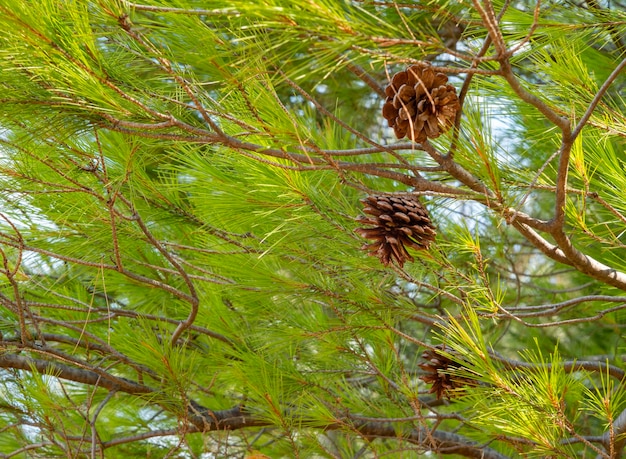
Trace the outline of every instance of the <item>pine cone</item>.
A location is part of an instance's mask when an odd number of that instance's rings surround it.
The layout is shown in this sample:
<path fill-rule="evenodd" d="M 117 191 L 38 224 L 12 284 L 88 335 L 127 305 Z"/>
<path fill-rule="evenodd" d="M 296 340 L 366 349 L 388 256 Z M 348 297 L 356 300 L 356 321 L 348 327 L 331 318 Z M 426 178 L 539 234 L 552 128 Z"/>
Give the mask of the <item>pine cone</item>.
<path fill-rule="evenodd" d="M 460 369 L 464 367 L 460 363 L 456 362 L 445 356 L 436 350 L 428 349 L 422 354 L 422 358 L 427 362 L 417 365 L 427 373 L 419 378 L 428 384 L 433 384 L 429 392 L 436 394 L 437 399 L 441 399 L 444 395 L 449 398 L 452 390 L 476 384 L 473 380 L 450 374 L 450 370 Z M 451 352 L 443 345 L 439 345 L 434 348 L 446 352 Z"/>
<path fill-rule="evenodd" d="M 413 257 L 407 252 L 407 247 L 415 249 L 426 249 L 435 238 L 436 232 L 425 208 L 416 196 L 371 195 L 360 201 L 365 205 L 364 212 L 373 217 L 359 217 L 360 222 L 373 226 L 373 228 L 359 228 L 355 231 L 366 239 L 372 239 L 374 243 L 366 244 L 361 248 L 368 251 L 372 256 L 376 255 L 385 266 L 395 261 L 401 268 L 407 260 L 413 261 Z"/>
<path fill-rule="evenodd" d="M 437 138 L 452 127 L 456 114 L 460 107 L 455 87 L 447 83 L 448 79 L 446 75 L 438 71 L 429 64 L 424 62 L 407 68 L 407 70 L 396 73 L 392 78 L 391 84 L 384 89 L 387 96 L 382 113 L 398 139 L 407 137 L 418 143 L 424 142 L 428 138 Z"/>

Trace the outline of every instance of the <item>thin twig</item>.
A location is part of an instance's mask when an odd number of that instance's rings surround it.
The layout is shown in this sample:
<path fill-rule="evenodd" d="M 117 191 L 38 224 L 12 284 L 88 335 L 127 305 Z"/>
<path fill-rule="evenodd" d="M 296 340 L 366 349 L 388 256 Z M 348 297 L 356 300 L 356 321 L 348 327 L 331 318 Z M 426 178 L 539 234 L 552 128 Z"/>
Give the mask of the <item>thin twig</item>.
<path fill-rule="evenodd" d="M 234 8 L 214 9 L 199 9 L 194 8 L 190 9 L 185 8 L 167 7 L 158 6 L 141 4 L 123 0 L 123 3 L 128 7 L 137 11 L 144 11 L 162 13 L 168 13 L 189 15 L 208 16 L 227 16 L 236 17 L 242 14 Z"/>
<path fill-rule="evenodd" d="M 602 98 L 609 88 L 626 66 L 626 57 L 620 63 L 611 73 L 607 78 L 596 94 L 583 115 L 572 132 L 570 138 L 572 143 L 580 133 L 591 116 Z"/>

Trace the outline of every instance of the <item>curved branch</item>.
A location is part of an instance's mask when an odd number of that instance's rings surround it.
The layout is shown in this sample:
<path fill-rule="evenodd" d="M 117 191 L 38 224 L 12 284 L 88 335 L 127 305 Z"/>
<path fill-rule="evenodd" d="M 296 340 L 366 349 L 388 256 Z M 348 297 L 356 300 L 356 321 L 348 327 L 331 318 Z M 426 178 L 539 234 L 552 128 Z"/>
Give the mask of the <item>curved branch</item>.
<path fill-rule="evenodd" d="M 154 392 L 154 389 L 144 385 L 136 383 L 125 378 L 110 376 L 106 378 L 93 371 L 80 369 L 64 364 L 12 354 L 4 354 L 0 356 L 0 368 L 9 368 L 30 371 L 36 371 L 43 374 L 49 374 L 63 379 L 93 386 L 98 386 L 110 390 L 115 390 L 131 394 L 146 394 Z"/>
<path fill-rule="evenodd" d="M 626 290 L 626 274 L 608 266 L 583 253 L 574 247 L 570 240 L 560 227 L 559 229 L 552 234 L 560 250 L 569 262 L 568 264 L 572 265 L 582 273 L 622 290 Z"/>
<path fill-rule="evenodd" d="M 626 303 L 626 297 L 622 296 L 596 295 L 588 295 L 570 299 L 562 302 L 546 304 L 534 306 L 526 306 L 514 308 L 507 308 L 508 311 L 519 317 L 542 317 L 548 315 L 556 314 L 566 308 L 583 303 L 590 302 Z"/>
<path fill-rule="evenodd" d="M 582 370 L 593 372 L 606 373 L 620 381 L 624 380 L 626 377 L 626 371 L 614 366 L 601 361 L 564 361 L 561 364 L 565 372 L 574 372 Z M 511 370 L 521 368 L 533 369 L 540 370 L 552 368 L 553 365 L 549 363 L 543 364 L 536 364 L 508 359 L 492 351 L 491 352 L 493 358 L 503 363 L 506 368 Z"/>
<path fill-rule="evenodd" d="M 431 431 L 421 427 L 413 429 L 408 432 L 398 432 L 391 423 L 366 422 L 353 422 L 353 425 L 356 430 L 367 437 L 381 438 L 403 438 L 433 452 L 443 454 L 455 454 L 470 458 L 483 459 L 509 459 L 508 457 L 488 447 L 476 443 L 460 435 L 449 432 L 435 430 Z"/>

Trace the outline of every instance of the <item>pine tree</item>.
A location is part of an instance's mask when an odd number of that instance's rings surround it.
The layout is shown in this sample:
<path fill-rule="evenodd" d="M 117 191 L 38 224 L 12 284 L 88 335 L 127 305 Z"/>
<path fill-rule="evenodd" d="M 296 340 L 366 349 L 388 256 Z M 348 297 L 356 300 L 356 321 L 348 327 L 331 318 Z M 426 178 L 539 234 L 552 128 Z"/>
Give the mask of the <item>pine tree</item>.
<path fill-rule="evenodd" d="M 0 0 L 0 99 L 0 456 L 5 457 L 258 457 L 461 457 L 502 459 L 520 457 L 623 457 L 626 429 L 626 389 L 622 326 L 626 301 L 626 177 L 624 149 L 626 134 L 626 7 L 621 1 L 550 1 L 394 2 L 361 0 L 171 1 Z"/>

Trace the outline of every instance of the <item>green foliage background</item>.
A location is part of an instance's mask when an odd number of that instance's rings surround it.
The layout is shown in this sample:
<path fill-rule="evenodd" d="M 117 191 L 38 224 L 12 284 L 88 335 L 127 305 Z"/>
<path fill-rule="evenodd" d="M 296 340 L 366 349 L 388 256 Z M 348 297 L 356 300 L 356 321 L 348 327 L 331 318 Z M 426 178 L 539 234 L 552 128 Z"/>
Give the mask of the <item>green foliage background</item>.
<path fill-rule="evenodd" d="M 455 457 L 621 457 L 626 429 L 622 324 L 626 297 L 624 136 L 626 12 L 618 2 L 395 2 L 326 0 L 240 1 L 0 0 L 0 222 L 0 373 L 0 453 L 7 457 L 424 457 L 428 454 Z M 382 90 L 393 73 L 424 59 L 443 69 L 462 96 L 463 110 L 457 129 L 424 145 L 393 139 L 381 116 Z M 355 231 L 365 195 L 396 192 L 421 194 L 438 232 L 436 242 L 401 269 L 365 255 Z M 476 382 L 438 401 L 419 377 L 422 352 L 444 342 L 461 375 Z"/>

